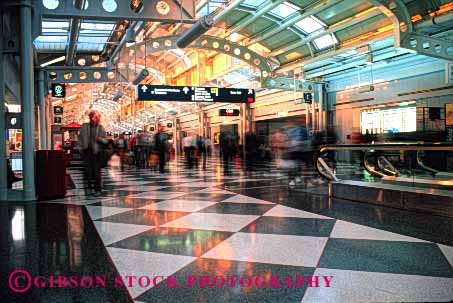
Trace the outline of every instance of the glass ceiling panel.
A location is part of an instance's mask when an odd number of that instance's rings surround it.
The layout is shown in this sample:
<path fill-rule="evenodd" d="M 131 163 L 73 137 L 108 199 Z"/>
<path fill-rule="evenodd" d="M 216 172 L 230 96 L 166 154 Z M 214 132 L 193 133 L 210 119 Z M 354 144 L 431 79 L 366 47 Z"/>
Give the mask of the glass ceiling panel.
<path fill-rule="evenodd" d="M 271 10 L 270 13 L 277 16 L 277 17 L 284 18 L 285 18 L 294 13 L 300 9 L 298 7 L 288 2 L 283 2 L 283 3 Z"/>
<path fill-rule="evenodd" d="M 264 0 L 246 0 L 242 2 L 243 4 L 255 7 L 257 7 L 264 3 L 266 1 Z"/>
<path fill-rule="evenodd" d="M 102 51 L 103 48 L 108 39 L 108 37 L 95 37 L 79 36 L 79 38 L 77 44 L 77 51 L 98 52 Z"/>
<path fill-rule="evenodd" d="M 209 2 L 209 1 L 200 9 L 199 10 L 197 14 L 200 17 L 202 17 L 210 14 L 216 10 L 218 8 L 223 6 L 225 4 L 218 2 Z"/>
<path fill-rule="evenodd" d="M 98 52 L 102 51 L 107 41 L 111 34 L 114 27 L 115 27 L 115 23 L 101 23 L 85 22 L 81 22 L 80 32 L 77 45 L 77 51 Z"/>
<path fill-rule="evenodd" d="M 327 48 L 332 46 L 339 42 L 338 41 L 335 36 L 336 35 L 327 34 L 323 36 L 319 38 L 318 38 L 313 41 L 315 45 L 319 50 Z"/>
<path fill-rule="evenodd" d="M 311 16 L 303 19 L 295 24 L 296 27 L 300 29 L 307 34 L 310 34 L 314 32 L 324 28 L 326 25 L 320 21 L 320 20 L 313 16 Z"/>

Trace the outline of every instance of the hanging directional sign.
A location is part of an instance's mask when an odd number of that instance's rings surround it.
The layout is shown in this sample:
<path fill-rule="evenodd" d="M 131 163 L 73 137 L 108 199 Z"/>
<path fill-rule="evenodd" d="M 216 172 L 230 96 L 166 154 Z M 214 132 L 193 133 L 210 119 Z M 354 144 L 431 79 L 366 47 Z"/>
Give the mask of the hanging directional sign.
<path fill-rule="evenodd" d="M 52 97 L 60 98 L 64 98 L 65 96 L 65 85 L 63 84 L 56 83 L 52 83 L 51 86 L 51 93 Z"/>
<path fill-rule="evenodd" d="M 62 118 L 60 117 L 54 117 L 54 124 L 61 124 L 62 122 Z"/>
<path fill-rule="evenodd" d="M 155 85 L 138 85 L 136 88 L 136 99 L 142 101 L 169 101 L 192 102 L 212 102 L 235 103 L 255 103 L 255 91 L 251 89 L 222 88 L 212 87 L 175 86 Z"/>

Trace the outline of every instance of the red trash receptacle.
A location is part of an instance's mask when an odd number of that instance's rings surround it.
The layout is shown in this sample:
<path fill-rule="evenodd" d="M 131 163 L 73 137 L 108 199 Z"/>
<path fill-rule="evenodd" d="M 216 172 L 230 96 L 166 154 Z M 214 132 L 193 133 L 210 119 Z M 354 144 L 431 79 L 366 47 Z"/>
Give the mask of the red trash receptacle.
<path fill-rule="evenodd" d="M 36 187 L 37 195 L 40 200 L 44 199 L 65 197 L 66 193 L 66 171 L 64 151 L 56 150 L 40 150 L 36 152 Z"/>

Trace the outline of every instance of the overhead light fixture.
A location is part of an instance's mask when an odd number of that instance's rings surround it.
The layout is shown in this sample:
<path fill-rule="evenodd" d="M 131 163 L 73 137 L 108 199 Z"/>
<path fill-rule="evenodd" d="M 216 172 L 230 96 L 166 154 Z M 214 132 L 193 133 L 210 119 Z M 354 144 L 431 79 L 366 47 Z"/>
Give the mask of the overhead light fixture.
<path fill-rule="evenodd" d="M 209 30 L 214 24 L 214 20 L 212 16 L 208 15 L 201 18 L 187 31 L 176 41 L 176 45 L 180 48 L 185 48 Z"/>
<path fill-rule="evenodd" d="M 64 61 L 66 58 L 65 56 L 61 56 L 61 57 L 51 60 L 40 65 L 40 67 L 44 67 L 58 62 Z"/>
<path fill-rule="evenodd" d="M 138 85 L 141 82 L 147 77 L 148 77 L 150 73 L 146 68 L 142 70 L 138 73 L 132 82 L 134 85 Z"/>

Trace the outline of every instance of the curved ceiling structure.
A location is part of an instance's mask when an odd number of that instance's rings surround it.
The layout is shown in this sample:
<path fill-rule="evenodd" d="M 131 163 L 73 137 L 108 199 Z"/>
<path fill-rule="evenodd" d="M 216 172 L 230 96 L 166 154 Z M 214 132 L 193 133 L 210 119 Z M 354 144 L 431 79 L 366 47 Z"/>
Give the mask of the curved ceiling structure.
<path fill-rule="evenodd" d="M 42 65 L 60 66 L 66 64 L 65 68 L 86 67 L 102 67 L 120 72 L 121 76 L 113 79 L 128 82 L 143 68 L 156 70 L 142 83 L 165 84 L 241 86 L 256 88 L 256 83 L 250 80 L 264 72 L 267 76 L 296 76 L 300 79 L 319 81 L 331 75 L 366 64 L 419 54 L 441 57 L 453 56 L 451 42 L 453 23 L 453 1 L 447 0 L 286 0 L 235 0 L 223 2 L 199 0 L 193 2 L 195 19 L 211 14 L 215 23 L 205 34 L 186 49 L 176 49 L 176 39 L 189 30 L 194 21 L 189 18 L 190 12 L 182 20 L 155 19 L 145 20 L 141 14 L 123 13 L 123 4 L 112 12 L 102 11 L 107 9 L 112 10 L 119 0 L 105 0 L 96 17 L 91 14 L 81 17 L 74 13 L 58 14 L 58 7 L 54 13 L 45 4 L 66 3 L 73 5 L 73 0 L 42 0 L 46 7 L 42 22 L 42 33 L 35 41 L 37 56 Z M 219 61 L 240 59 L 241 63 L 235 62 L 223 71 L 219 71 Z M 74 46 L 74 66 L 68 65 L 68 50 Z M 154 2 L 148 1 L 130 1 L 131 9 L 140 4 L 146 6 Z M 155 111 L 174 112 L 178 106 L 174 104 L 167 108 L 159 108 Z M 74 36 L 74 16 L 79 18 L 78 34 Z M 190 70 L 198 70 L 198 76 L 189 75 Z M 199 72 L 210 66 L 212 73 Z M 234 59 L 217 59 L 225 54 Z M 274 81 L 284 86 L 285 80 Z"/>

